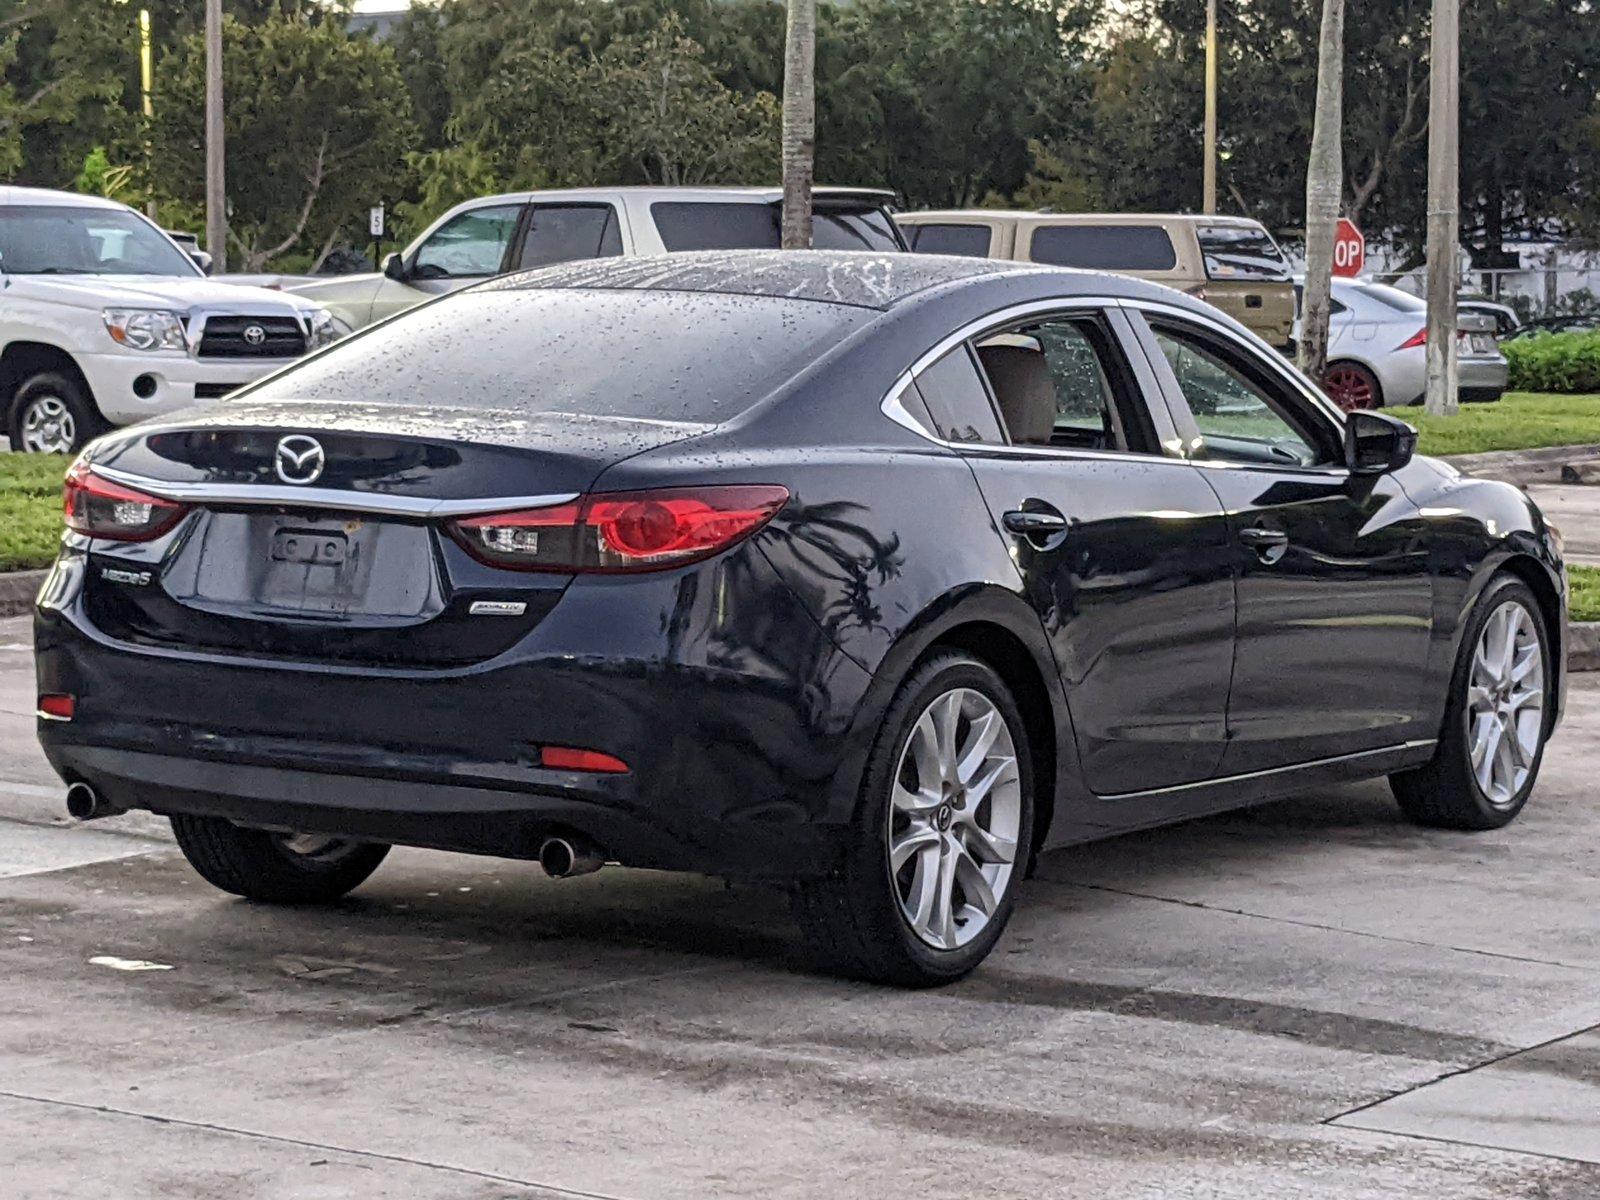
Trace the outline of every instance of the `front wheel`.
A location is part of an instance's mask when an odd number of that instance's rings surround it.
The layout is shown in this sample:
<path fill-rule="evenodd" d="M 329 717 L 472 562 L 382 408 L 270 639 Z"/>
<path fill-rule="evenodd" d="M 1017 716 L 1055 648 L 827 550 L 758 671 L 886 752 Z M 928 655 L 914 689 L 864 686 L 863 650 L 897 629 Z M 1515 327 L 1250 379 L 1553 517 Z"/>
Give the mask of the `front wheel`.
<path fill-rule="evenodd" d="M 1390 776 L 1392 789 L 1405 815 L 1421 825 L 1461 830 L 1487 830 L 1507 825 L 1524 807 L 1536 781 L 1549 728 L 1549 640 L 1542 612 L 1530 588 L 1510 575 L 1493 580 L 1473 609 L 1459 654 L 1443 728 L 1433 759 L 1422 767 Z"/>
<path fill-rule="evenodd" d="M 864 773 L 857 819 L 842 869 L 832 877 L 797 886 L 793 909 L 813 953 L 825 969 L 852 977 L 907 986 L 928 986 L 952 981 L 970 972 L 987 956 L 1006 926 L 1031 844 L 1033 812 L 1030 750 L 1021 714 L 1004 682 L 989 665 L 960 652 L 939 652 L 923 662 L 901 686 L 889 708 Z"/>
<path fill-rule="evenodd" d="M 67 373 L 46 370 L 25 379 L 12 397 L 9 435 L 13 451 L 64 454 L 74 453 L 89 441 L 110 428 L 84 387 Z"/>
<path fill-rule="evenodd" d="M 352 841 L 318 834 L 283 834 L 241 827 L 221 818 L 180 814 L 170 817 L 176 841 L 195 871 L 217 888 L 250 899 L 279 904 L 309 904 L 333 902 L 366 880 L 385 858 L 388 845 Z"/>

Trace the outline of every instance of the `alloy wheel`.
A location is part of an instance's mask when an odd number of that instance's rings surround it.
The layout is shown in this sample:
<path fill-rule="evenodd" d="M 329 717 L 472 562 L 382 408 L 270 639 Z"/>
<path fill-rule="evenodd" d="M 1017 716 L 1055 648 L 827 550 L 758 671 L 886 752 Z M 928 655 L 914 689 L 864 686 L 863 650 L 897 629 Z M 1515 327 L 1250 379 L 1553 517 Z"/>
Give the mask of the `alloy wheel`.
<path fill-rule="evenodd" d="M 1334 366 L 1325 373 L 1323 385 L 1324 390 L 1340 409 L 1346 412 L 1374 408 L 1376 401 L 1376 395 L 1371 379 L 1364 371 L 1348 366 Z"/>
<path fill-rule="evenodd" d="M 21 422 L 22 447 L 28 452 L 66 454 L 72 452 L 76 439 L 76 423 L 72 411 L 60 397 L 48 393 L 34 397 L 25 407 Z"/>
<path fill-rule="evenodd" d="M 1492 806 L 1509 807 L 1525 784 L 1534 765 L 1543 734 L 1545 694 L 1544 654 L 1533 617 L 1520 602 L 1507 601 L 1494 609 L 1482 629 L 1471 665 L 1468 687 L 1467 710 L 1470 767 L 1480 789 Z"/>
<path fill-rule="evenodd" d="M 1022 798 L 1014 739 L 1002 713 L 986 695 L 972 688 L 954 688 L 936 697 L 915 721 L 895 771 L 889 817 L 888 868 L 903 918 L 920 940 L 938 949 L 954 949 L 971 941 L 995 918 L 1012 880 L 1017 860 Z"/>

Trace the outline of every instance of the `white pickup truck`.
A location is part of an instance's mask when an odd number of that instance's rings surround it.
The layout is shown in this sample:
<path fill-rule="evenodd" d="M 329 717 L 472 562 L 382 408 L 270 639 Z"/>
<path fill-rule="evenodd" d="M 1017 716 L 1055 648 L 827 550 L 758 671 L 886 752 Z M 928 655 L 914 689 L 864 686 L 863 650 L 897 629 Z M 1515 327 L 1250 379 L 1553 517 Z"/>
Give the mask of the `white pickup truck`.
<path fill-rule="evenodd" d="M 0 185 L 0 418 L 14 450 L 68 453 L 107 429 L 225 394 L 337 338 L 345 330 L 320 303 L 285 293 L 212 281 L 168 235 L 132 208 L 99 197 Z"/>

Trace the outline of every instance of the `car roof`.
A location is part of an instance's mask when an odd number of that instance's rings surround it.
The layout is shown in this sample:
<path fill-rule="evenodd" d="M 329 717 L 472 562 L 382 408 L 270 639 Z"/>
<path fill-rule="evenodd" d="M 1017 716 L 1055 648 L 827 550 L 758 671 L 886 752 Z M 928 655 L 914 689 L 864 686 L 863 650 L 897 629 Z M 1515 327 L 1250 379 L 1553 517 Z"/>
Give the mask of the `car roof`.
<path fill-rule="evenodd" d="M 706 186 L 702 187 L 629 185 L 614 187 L 590 187 L 536 190 L 506 193 L 477 197 L 468 203 L 474 206 L 496 202 L 528 202 L 534 200 L 604 200 L 620 197 L 635 197 L 648 200 L 672 200 L 692 202 L 711 202 L 746 201 L 768 203 L 782 202 L 783 190 L 781 186 Z M 864 204 L 892 204 L 896 198 L 892 190 L 857 187 L 816 186 L 813 190 L 814 199 L 826 201 L 858 201 Z"/>
<path fill-rule="evenodd" d="M 849 251 L 718 250 L 589 260 L 507 275 L 479 286 L 476 291 L 540 289 L 631 289 L 719 293 L 786 298 L 885 310 L 932 289 L 1003 277 L 1025 276 L 1052 282 L 1063 297 L 1109 294 L 1169 300 L 1179 293 L 1126 276 L 986 258 Z"/>
<path fill-rule="evenodd" d="M 129 207 L 116 201 L 101 197 L 73 192 L 9 185 L 0 185 L 0 206 L 17 205 L 103 208 L 117 210 L 125 210 Z"/>
<path fill-rule="evenodd" d="M 1217 214 L 1171 213 L 1148 213 L 1048 212 L 1035 210 L 969 209 L 928 210 L 895 214 L 895 220 L 913 223 L 936 220 L 968 220 L 989 218 L 1026 219 L 1043 221 L 1060 220 L 1069 222 L 1132 223 L 1156 221 L 1190 221 L 1222 225 L 1259 226 L 1260 222 L 1252 218 Z"/>

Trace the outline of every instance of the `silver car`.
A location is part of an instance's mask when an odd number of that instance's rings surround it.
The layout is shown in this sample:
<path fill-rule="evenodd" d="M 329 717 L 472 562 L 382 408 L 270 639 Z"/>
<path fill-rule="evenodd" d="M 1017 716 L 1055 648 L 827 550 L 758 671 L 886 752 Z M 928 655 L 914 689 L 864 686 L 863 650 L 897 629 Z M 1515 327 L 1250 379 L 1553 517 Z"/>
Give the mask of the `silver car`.
<path fill-rule="evenodd" d="M 1422 402 L 1426 380 L 1426 304 L 1421 298 L 1399 289 L 1367 280 L 1335 278 L 1332 285 L 1332 310 L 1324 390 L 1344 410 L 1413 405 Z M 1464 312 L 1458 318 L 1459 399 L 1463 402 L 1485 402 L 1498 400 L 1508 385 L 1508 363 L 1498 348 L 1492 317 Z M 1303 278 L 1296 278 L 1297 297 L 1302 292 Z"/>

